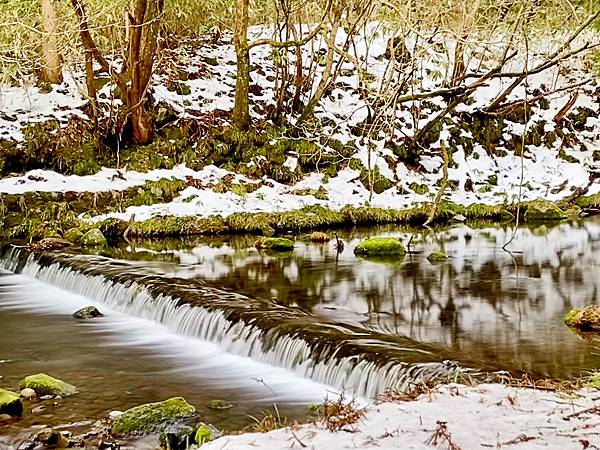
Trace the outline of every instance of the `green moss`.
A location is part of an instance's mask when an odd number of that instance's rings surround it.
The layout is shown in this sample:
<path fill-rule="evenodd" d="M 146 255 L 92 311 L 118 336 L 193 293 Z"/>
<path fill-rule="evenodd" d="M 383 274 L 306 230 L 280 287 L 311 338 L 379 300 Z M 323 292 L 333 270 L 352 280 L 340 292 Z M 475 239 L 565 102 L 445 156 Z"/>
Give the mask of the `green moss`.
<path fill-rule="evenodd" d="M 81 238 L 81 244 L 85 246 L 94 247 L 101 247 L 106 245 L 107 241 L 105 237 L 102 233 L 98 228 L 92 228 L 84 234 Z"/>
<path fill-rule="evenodd" d="M 564 323 L 569 326 L 575 326 L 577 319 L 578 316 L 581 311 L 581 309 L 577 308 L 573 308 L 565 315 L 564 319 Z"/>
<path fill-rule="evenodd" d="M 4 389 L 0 389 L 0 414 L 7 414 L 13 416 L 20 416 L 23 411 L 23 407 L 22 402 L 18 394 Z"/>
<path fill-rule="evenodd" d="M 413 182 L 409 184 L 409 188 L 419 195 L 423 195 L 428 193 L 429 191 L 429 187 L 425 184 L 421 184 L 414 182 Z"/>
<path fill-rule="evenodd" d="M 255 246 L 258 249 L 265 249 L 277 251 L 293 251 L 294 247 L 294 243 L 290 240 L 285 238 L 264 237 L 256 241 Z"/>
<path fill-rule="evenodd" d="M 431 262 L 439 262 L 446 261 L 449 257 L 444 253 L 440 251 L 434 251 L 427 256 L 427 259 Z"/>
<path fill-rule="evenodd" d="M 527 209 L 523 218 L 527 221 L 561 220 L 567 218 L 567 215 L 555 204 L 546 200 L 541 199 L 530 202 L 527 206 Z"/>
<path fill-rule="evenodd" d="M 111 428 L 111 433 L 118 435 L 122 435 L 136 433 L 146 433 L 156 431 L 163 426 L 174 422 L 178 420 L 190 417 L 196 413 L 196 409 L 191 405 L 182 397 L 174 397 L 161 402 L 144 404 L 127 410 L 114 421 Z"/>
<path fill-rule="evenodd" d="M 34 390 L 38 396 L 49 395 L 59 395 L 63 396 L 67 395 L 71 395 L 77 392 L 77 389 L 72 385 L 43 373 L 29 376 L 21 380 L 19 387 L 20 390 L 27 388 L 30 388 Z"/>
<path fill-rule="evenodd" d="M 382 237 L 377 237 L 373 238 L 368 238 L 355 247 L 354 252 L 357 255 L 401 255 L 405 254 L 405 250 L 404 246 L 400 240 L 396 238 Z"/>

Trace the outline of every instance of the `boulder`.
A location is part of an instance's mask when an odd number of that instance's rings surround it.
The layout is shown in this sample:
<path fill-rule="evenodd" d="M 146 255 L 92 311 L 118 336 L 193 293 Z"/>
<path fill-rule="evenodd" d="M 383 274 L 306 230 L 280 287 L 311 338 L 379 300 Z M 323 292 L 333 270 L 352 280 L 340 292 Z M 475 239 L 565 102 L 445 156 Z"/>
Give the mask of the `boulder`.
<path fill-rule="evenodd" d="M 190 405 L 183 397 L 176 397 L 160 402 L 144 404 L 127 410 L 113 421 L 111 432 L 116 435 L 121 435 L 135 433 L 146 433 L 154 431 L 185 418 L 193 416 L 196 412 L 195 406 Z"/>
<path fill-rule="evenodd" d="M 570 310 L 566 315 L 564 319 L 565 324 L 571 327 L 584 331 L 600 332 L 600 305 L 591 305 L 582 309 L 576 308 Z"/>
<path fill-rule="evenodd" d="M 380 256 L 385 255 L 404 255 L 406 251 L 404 246 L 399 239 L 390 237 L 376 237 L 374 238 L 369 238 L 363 241 L 355 247 L 354 251 L 355 255 L 369 256 L 370 255 Z"/>
<path fill-rule="evenodd" d="M 530 202 L 528 205 L 524 217 L 525 221 L 529 222 L 536 221 L 545 221 L 562 220 L 567 218 L 567 214 L 555 204 L 546 200 L 541 199 Z"/>
<path fill-rule="evenodd" d="M 7 414 L 11 416 L 20 416 L 23 411 L 23 405 L 19 395 L 13 392 L 4 389 L 0 389 L 0 414 Z"/>
<path fill-rule="evenodd" d="M 89 306 L 82 308 L 77 311 L 73 314 L 73 317 L 79 319 L 87 319 L 104 316 L 103 315 L 95 306 Z"/>
<path fill-rule="evenodd" d="M 64 239 L 70 242 L 75 243 L 79 243 L 85 234 L 78 228 L 71 228 L 64 233 Z"/>
<path fill-rule="evenodd" d="M 428 261 L 432 262 L 439 262 L 446 261 L 449 257 L 444 253 L 440 251 L 435 251 L 430 253 L 427 257 Z"/>
<path fill-rule="evenodd" d="M 57 396 L 55 395 L 65 396 L 75 394 L 77 391 L 76 387 L 63 381 L 42 373 L 40 374 L 32 375 L 24 378 L 20 383 L 20 389 L 22 390 L 28 388 L 33 389 L 38 396 Z"/>
<path fill-rule="evenodd" d="M 256 240 L 255 247 L 258 249 L 265 249 L 277 251 L 293 251 L 294 247 L 294 243 L 290 240 L 285 238 L 267 237 L 264 237 Z"/>
<path fill-rule="evenodd" d="M 81 239 L 81 244 L 85 246 L 89 246 L 96 247 L 105 246 L 107 242 L 106 238 L 104 236 L 100 230 L 95 227 L 84 234 Z"/>

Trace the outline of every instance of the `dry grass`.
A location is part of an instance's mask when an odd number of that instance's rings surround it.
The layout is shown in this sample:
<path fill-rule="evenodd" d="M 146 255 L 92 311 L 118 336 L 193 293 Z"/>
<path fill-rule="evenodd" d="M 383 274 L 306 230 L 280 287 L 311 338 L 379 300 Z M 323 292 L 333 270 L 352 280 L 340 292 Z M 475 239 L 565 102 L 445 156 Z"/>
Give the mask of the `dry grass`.
<path fill-rule="evenodd" d="M 281 417 L 277 407 L 274 403 L 273 408 L 274 411 L 267 410 L 262 412 L 262 416 L 260 419 L 253 416 L 249 416 L 256 423 L 244 429 L 247 431 L 262 433 L 265 433 L 288 426 L 288 419 L 285 417 Z"/>
<path fill-rule="evenodd" d="M 356 432 L 355 425 L 364 415 L 367 409 L 358 407 L 354 399 L 347 401 L 343 392 L 342 392 L 338 398 L 334 401 L 325 400 L 322 406 L 322 421 L 329 431 L 337 431 L 342 430 Z"/>

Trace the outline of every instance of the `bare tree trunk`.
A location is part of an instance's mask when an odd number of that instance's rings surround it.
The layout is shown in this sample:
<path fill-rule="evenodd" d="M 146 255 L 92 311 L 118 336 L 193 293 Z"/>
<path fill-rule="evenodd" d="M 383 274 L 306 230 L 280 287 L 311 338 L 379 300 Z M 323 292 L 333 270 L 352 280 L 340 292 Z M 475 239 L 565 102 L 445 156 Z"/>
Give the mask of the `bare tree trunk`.
<path fill-rule="evenodd" d="M 249 20 L 248 15 L 249 0 L 235 0 L 235 13 L 234 40 L 237 62 L 237 68 L 233 120 L 235 128 L 242 130 L 246 130 L 250 127 L 249 104 L 250 60 L 247 37 L 248 25 Z"/>
<path fill-rule="evenodd" d="M 42 42 L 43 64 L 41 75 L 41 80 L 56 84 L 62 83 L 63 79 L 62 72 L 62 59 L 59 51 L 57 38 L 58 34 L 58 21 L 55 7 L 54 0 L 41 0 L 41 10 L 42 22 L 44 33 L 44 37 Z"/>
<path fill-rule="evenodd" d="M 149 144 L 152 140 L 154 129 L 154 123 L 148 103 L 147 93 L 152 75 L 155 56 L 157 48 L 157 40 L 160 29 L 160 22 L 159 18 L 163 9 L 163 0 L 137 0 L 133 17 L 130 17 L 131 27 L 127 68 L 131 82 L 127 95 L 131 116 L 131 122 L 133 129 L 133 137 L 136 142 L 142 144 Z"/>
<path fill-rule="evenodd" d="M 88 91 L 91 98 L 95 98 L 95 89 L 93 89 L 93 74 L 90 70 L 90 54 L 96 60 L 125 94 L 128 111 L 127 116 L 132 126 L 132 135 L 135 142 L 144 145 L 152 141 L 154 130 L 154 123 L 148 102 L 148 90 L 150 85 L 157 48 L 157 43 L 160 27 L 160 17 L 163 11 L 164 0 L 136 0 L 133 16 L 129 16 L 130 31 L 127 57 L 124 70 L 120 73 L 106 60 L 96 46 L 90 34 L 85 9 L 80 0 L 71 0 L 79 20 L 82 43 L 86 52 L 86 71 Z"/>

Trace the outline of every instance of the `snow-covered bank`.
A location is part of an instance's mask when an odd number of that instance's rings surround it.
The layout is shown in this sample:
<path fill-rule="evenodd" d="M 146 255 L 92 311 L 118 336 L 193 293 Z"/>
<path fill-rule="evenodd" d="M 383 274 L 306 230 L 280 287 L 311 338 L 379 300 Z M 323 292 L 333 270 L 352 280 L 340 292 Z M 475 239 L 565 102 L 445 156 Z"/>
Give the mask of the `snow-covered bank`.
<path fill-rule="evenodd" d="M 315 145 L 314 154 L 305 155 L 300 151 L 286 150 L 281 162 L 269 166 L 283 168 L 294 182 L 278 183 L 274 174 L 264 169 L 256 180 L 240 174 L 245 168 L 262 166 L 271 156 L 268 145 L 249 161 L 227 161 L 238 174 L 203 162 L 195 170 L 181 166 L 144 173 L 127 170 L 105 169 L 94 175 L 76 177 L 41 170 L 0 180 L 0 193 L 20 194 L 33 191 L 56 192 L 97 192 L 126 189 L 162 177 L 194 180 L 189 187 L 170 203 L 131 207 L 123 211 L 104 213 L 94 220 L 115 217 L 128 221 L 134 214 L 137 221 L 157 216 L 227 216 L 236 212 L 284 212 L 318 204 L 335 211 L 349 205 L 399 209 L 434 199 L 442 178 L 440 148 L 443 144 L 452 152 L 446 199 L 460 205 L 479 203 L 489 205 L 508 204 L 540 198 L 556 201 L 588 187 L 586 194 L 600 193 L 600 183 L 592 182 L 600 165 L 600 100 L 597 87 L 583 53 L 528 77 L 527 82 L 510 93 L 506 102 L 531 101 L 527 124 L 522 116 L 498 118 L 484 108 L 513 82 L 511 78 L 494 77 L 486 81 L 440 123 L 440 131 L 418 150 L 415 161 L 406 157 L 411 137 L 448 104 L 442 97 L 402 103 L 394 113 L 393 130 L 366 138 L 355 131 L 366 123 L 370 100 L 360 89 L 361 74 L 346 60 L 331 92 L 324 96 L 315 111 L 316 126 L 303 132 L 305 141 Z M 172 108 L 176 119 L 167 125 L 177 127 L 181 121 L 195 120 L 232 107 L 235 75 L 235 51 L 228 35 L 217 45 L 196 42 L 184 43 L 180 49 L 189 80 L 177 82 L 189 87 L 189 95 L 167 89 L 171 74 L 160 71 L 153 77 L 153 99 Z M 65 124 L 69 117 L 86 117 L 82 109 L 86 102 L 79 92 L 84 74 L 77 72 L 47 95 L 32 87 L 0 87 L 0 141 L 11 138 L 18 145 L 27 146 L 25 130 L 29 124 L 54 119 Z M 443 88 L 445 68 L 452 66 L 452 42 L 442 42 L 448 51 L 408 40 L 407 45 L 418 71 L 411 92 L 417 94 Z M 264 120 L 266 110 L 273 105 L 277 67 L 269 46 L 252 48 L 252 70 L 251 114 L 256 121 Z M 373 23 L 364 35 L 356 36 L 356 49 L 373 79 L 369 86 L 374 89 L 384 77 L 388 61 L 384 57 L 388 36 Z M 504 68 L 506 72 L 523 70 L 524 66 L 536 67 L 563 42 L 554 38 L 531 43 L 531 54 L 525 55 L 523 48 Z M 473 49 L 468 56 L 470 79 L 478 77 L 494 62 L 494 46 L 501 48 L 500 42 Z M 99 92 L 99 101 L 107 109 L 112 101 L 111 83 L 106 83 Z M 269 30 L 258 26 L 249 31 L 252 39 L 271 35 Z M 566 117 L 556 119 L 569 100 L 572 91 L 574 100 Z M 334 142 L 353 146 L 349 154 L 340 154 Z M 231 189 L 231 184 L 260 185 L 257 189 Z M 303 159 L 319 161 L 310 170 L 301 168 Z M 592 31 L 582 38 L 597 44 L 600 36 Z M 523 159 L 519 156 L 523 134 L 527 134 Z M 577 91 L 557 89 L 578 82 Z M 192 153 L 199 151 L 200 142 L 190 142 Z M 386 181 L 381 189 L 374 189 L 370 183 Z M 302 60 L 310 67 L 310 52 Z M 532 100 L 543 93 L 544 102 Z M 287 140 L 282 134 L 272 140 Z M 347 37 L 340 31 L 340 43 Z M 314 68 L 319 75 L 323 67 Z"/>
<path fill-rule="evenodd" d="M 421 395 L 416 401 L 384 403 L 370 407 L 364 417 L 346 431 L 330 432 L 321 424 L 312 424 L 285 428 L 262 434 L 254 433 L 223 437 L 202 446 L 207 450 L 280 450 L 290 448 L 306 448 L 318 450 L 337 450 L 351 448 L 387 450 L 424 449 L 439 448 L 457 450 L 512 448 L 527 450 L 542 449 L 562 450 L 591 449 L 600 447 L 600 390 L 582 390 L 572 397 L 542 390 L 519 389 L 497 384 L 488 384 L 479 386 L 447 385 L 438 387 L 430 393 Z"/>

